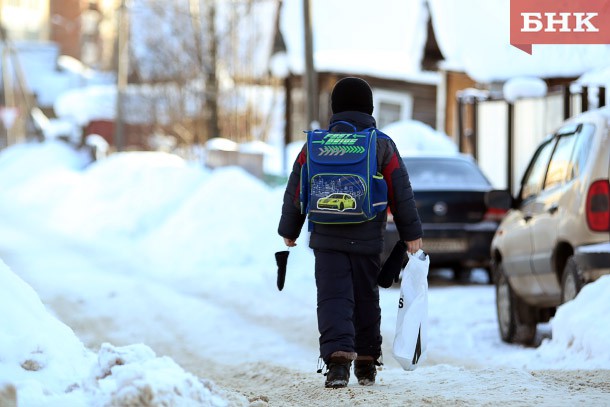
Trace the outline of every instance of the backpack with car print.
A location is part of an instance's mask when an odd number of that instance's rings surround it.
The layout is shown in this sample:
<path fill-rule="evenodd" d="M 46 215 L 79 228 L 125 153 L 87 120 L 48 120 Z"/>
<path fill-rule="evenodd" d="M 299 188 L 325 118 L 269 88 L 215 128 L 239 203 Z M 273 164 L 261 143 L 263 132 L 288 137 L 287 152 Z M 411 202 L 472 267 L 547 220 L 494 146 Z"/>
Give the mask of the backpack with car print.
<path fill-rule="evenodd" d="M 374 128 L 359 131 L 350 123 L 342 121 L 334 123 L 327 129 L 307 131 L 307 160 L 301 170 L 300 201 L 302 213 L 307 214 L 310 222 L 329 224 L 361 223 L 372 219 L 387 207 L 387 186 L 382 174 L 377 173 L 376 142 L 377 137 L 388 137 Z M 330 130 L 338 124 L 350 126 L 354 132 L 334 132 Z"/>

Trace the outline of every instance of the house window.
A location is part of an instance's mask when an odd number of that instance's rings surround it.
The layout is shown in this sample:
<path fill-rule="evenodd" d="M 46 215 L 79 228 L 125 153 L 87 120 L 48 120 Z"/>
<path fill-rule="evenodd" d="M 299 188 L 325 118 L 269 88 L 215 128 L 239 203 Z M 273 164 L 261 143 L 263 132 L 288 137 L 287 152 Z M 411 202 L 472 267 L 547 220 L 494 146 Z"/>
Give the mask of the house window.
<path fill-rule="evenodd" d="M 391 123 L 398 121 L 412 118 L 412 112 L 413 100 L 411 95 L 407 92 L 400 92 L 376 89 L 373 90 L 374 100 L 374 110 L 373 115 L 375 116 L 378 128 L 382 128 Z"/>
<path fill-rule="evenodd" d="M 381 126 L 397 121 L 401 120 L 401 113 L 402 107 L 400 104 L 394 103 L 385 102 L 381 102 L 379 108 L 379 112 L 378 119 L 380 123 L 378 124 Z"/>

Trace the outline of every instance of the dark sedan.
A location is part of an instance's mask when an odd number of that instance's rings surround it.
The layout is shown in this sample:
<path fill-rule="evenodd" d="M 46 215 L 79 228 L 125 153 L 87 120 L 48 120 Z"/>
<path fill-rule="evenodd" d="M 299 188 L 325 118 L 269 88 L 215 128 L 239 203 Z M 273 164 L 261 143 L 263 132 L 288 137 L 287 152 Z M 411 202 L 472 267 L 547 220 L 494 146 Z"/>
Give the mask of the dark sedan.
<path fill-rule="evenodd" d="M 460 154 L 433 156 L 408 156 L 403 158 L 408 170 L 424 232 L 424 251 L 430 254 L 431 268 L 452 268 L 456 279 L 468 276 L 472 268 L 485 268 L 489 273 L 490 261 L 490 244 L 500 221 L 506 211 L 488 208 L 485 203 L 485 193 L 493 188 L 476 163 L 470 156 Z M 389 211 L 385 239 L 384 259 L 388 255 L 395 243 L 399 238 Z"/>

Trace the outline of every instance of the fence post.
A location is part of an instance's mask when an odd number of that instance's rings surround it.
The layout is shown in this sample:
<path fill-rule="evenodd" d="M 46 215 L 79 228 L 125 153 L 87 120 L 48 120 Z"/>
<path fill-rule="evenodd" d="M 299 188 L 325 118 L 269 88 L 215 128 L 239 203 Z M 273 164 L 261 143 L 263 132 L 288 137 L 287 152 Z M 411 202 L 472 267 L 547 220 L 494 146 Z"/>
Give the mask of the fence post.
<path fill-rule="evenodd" d="M 507 110 L 507 138 L 508 136 L 507 145 L 507 189 L 512 196 L 513 192 L 513 184 L 512 180 L 513 170 L 513 158 L 514 128 L 513 119 L 514 121 L 514 107 L 513 103 L 508 103 Z"/>
<path fill-rule="evenodd" d="M 571 97 L 570 86 L 568 85 L 563 85 L 563 119 L 566 120 L 571 116 Z"/>

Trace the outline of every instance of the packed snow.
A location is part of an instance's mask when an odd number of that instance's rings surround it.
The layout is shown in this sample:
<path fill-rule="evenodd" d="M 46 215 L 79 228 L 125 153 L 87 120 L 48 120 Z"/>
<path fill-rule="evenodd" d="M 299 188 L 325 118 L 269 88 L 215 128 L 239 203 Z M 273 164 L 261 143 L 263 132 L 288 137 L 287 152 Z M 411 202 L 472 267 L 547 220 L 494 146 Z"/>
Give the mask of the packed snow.
<path fill-rule="evenodd" d="M 118 153 L 90 165 L 86 155 L 59 141 L 14 146 L 0 153 L 0 282 L 0 396 L 16 390 L 19 406 L 194 405 L 279 405 L 257 391 L 275 389 L 273 382 L 302 381 L 303 387 L 292 385 L 295 396 L 282 396 L 288 405 L 320 405 L 331 396 L 324 392 L 322 376 L 314 374 L 318 356 L 312 255 L 304 232 L 290 255 L 285 290 L 277 292 L 274 251 L 285 249 L 276 231 L 284 188 L 270 187 L 240 169 L 226 168 L 211 171 L 167 153 L 138 152 Z M 410 383 L 435 395 L 430 404 L 461 400 L 472 406 L 492 401 L 511 403 L 537 400 L 539 405 L 562 405 L 580 400 L 563 389 L 548 394 L 534 372 L 548 369 L 597 371 L 610 368 L 610 275 L 586 286 L 574 301 L 560 307 L 536 349 L 502 344 L 497 333 L 493 288 L 481 272 L 473 275 L 473 284 L 460 286 L 431 284 L 429 294 L 429 333 L 428 360 L 413 373 L 403 372 L 390 355 L 399 294 L 396 287 L 381 291 L 385 363 L 377 386 L 368 389 L 382 400 L 403 405 L 414 397 L 424 403 L 427 396 L 403 390 Z M 610 396 L 601 379 L 601 391 L 595 390 L 587 405 L 610 403 Z M 492 385 L 485 380 L 515 381 Z M 355 398 L 366 401 L 366 393 L 359 393 Z"/>
<path fill-rule="evenodd" d="M 522 98 L 535 98 L 544 97 L 547 93 L 547 86 L 543 79 L 531 77 L 515 77 L 506 81 L 503 86 L 503 95 L 505 100 L 510 103 L 513 103 Z"/>

